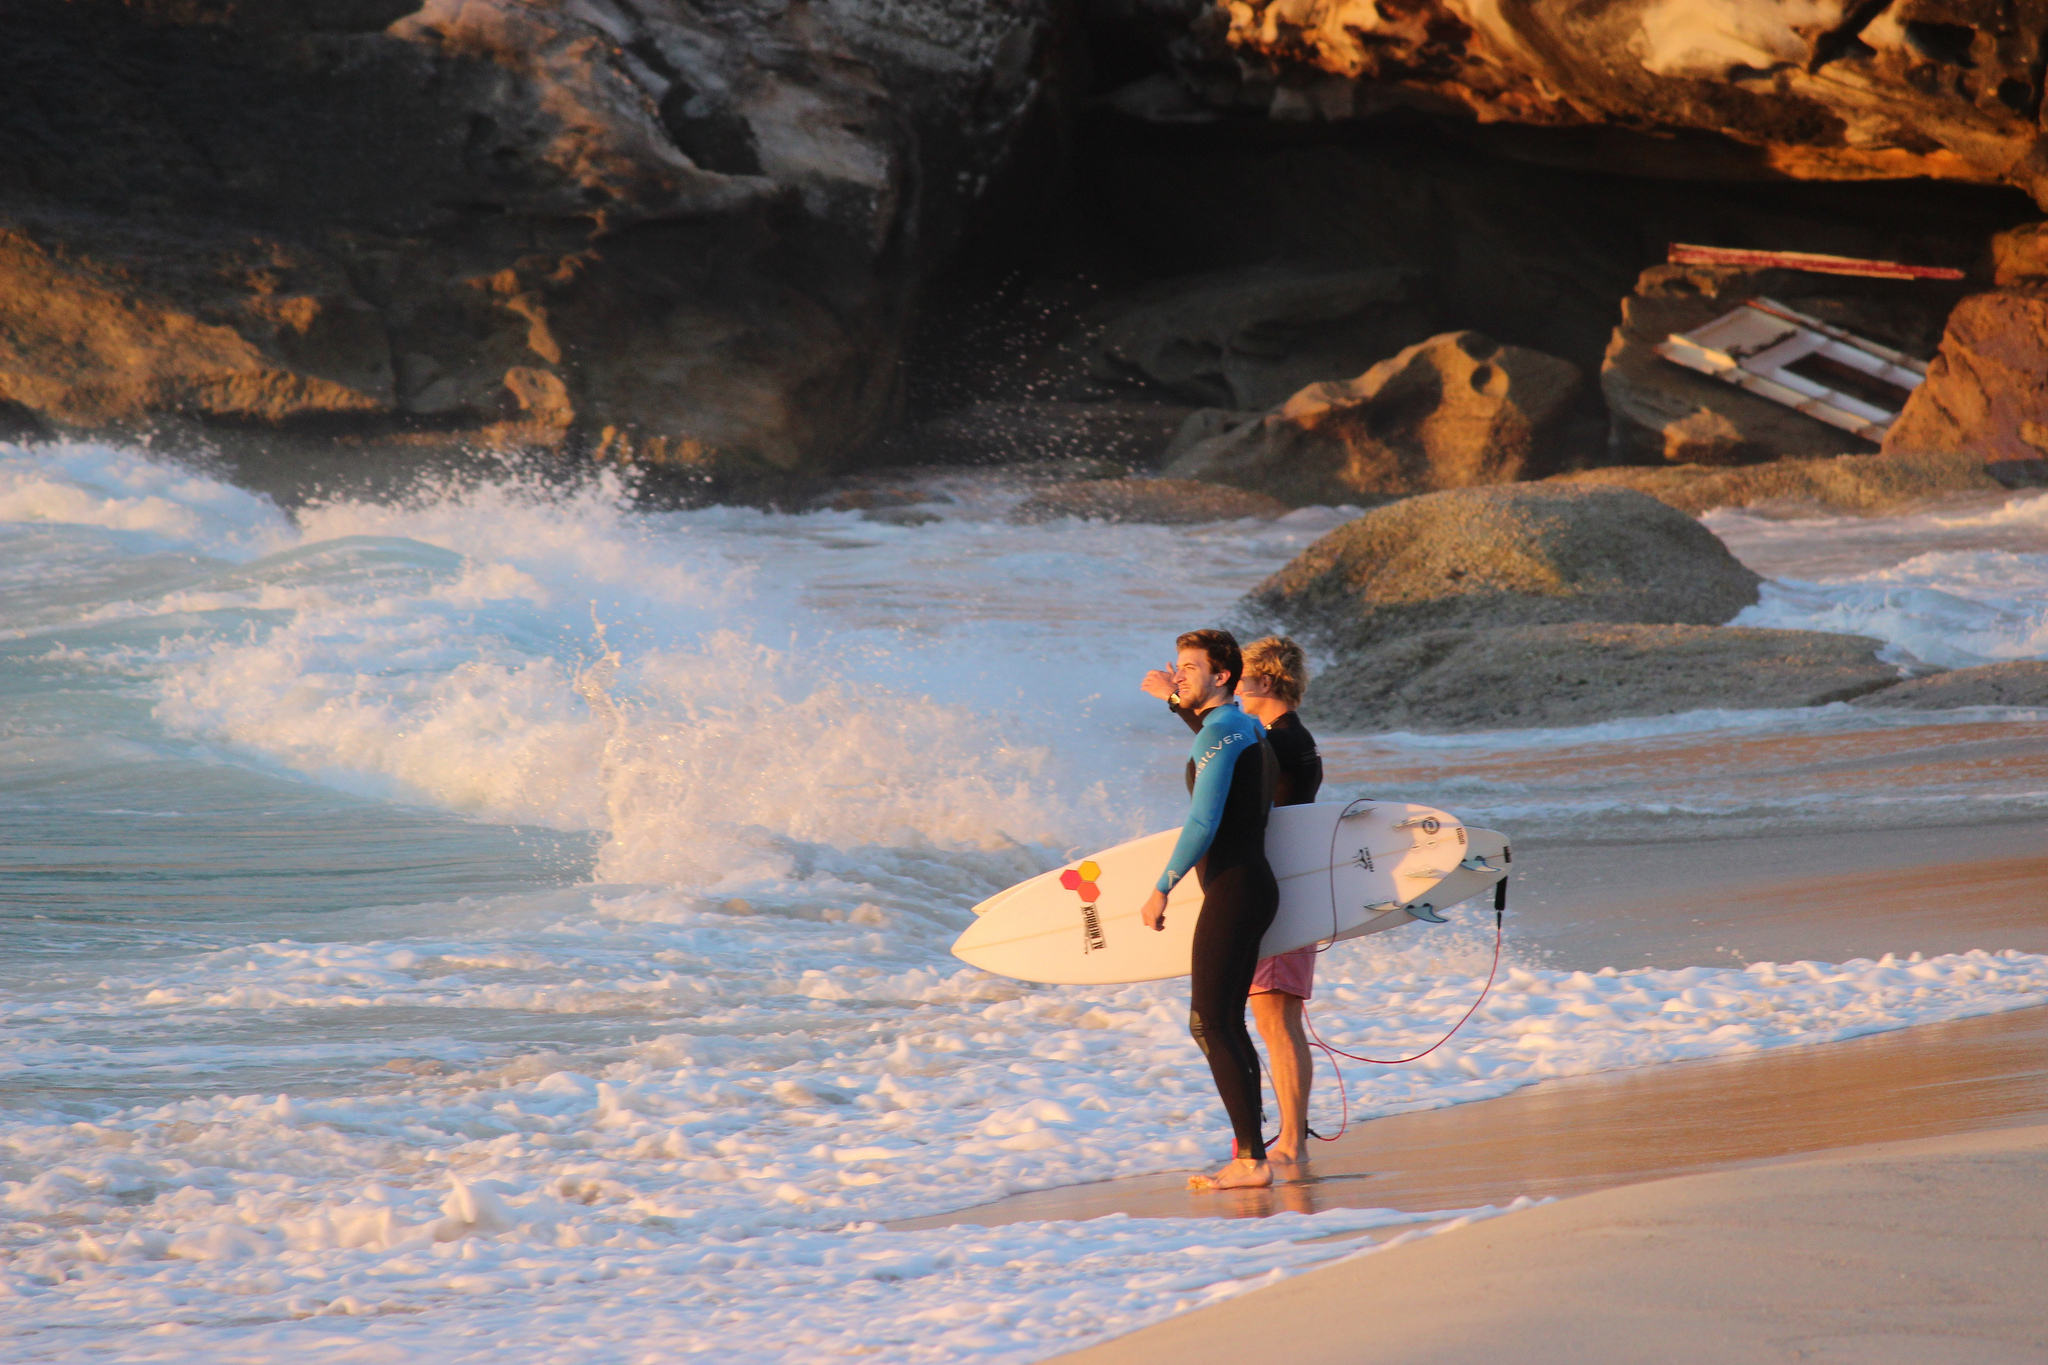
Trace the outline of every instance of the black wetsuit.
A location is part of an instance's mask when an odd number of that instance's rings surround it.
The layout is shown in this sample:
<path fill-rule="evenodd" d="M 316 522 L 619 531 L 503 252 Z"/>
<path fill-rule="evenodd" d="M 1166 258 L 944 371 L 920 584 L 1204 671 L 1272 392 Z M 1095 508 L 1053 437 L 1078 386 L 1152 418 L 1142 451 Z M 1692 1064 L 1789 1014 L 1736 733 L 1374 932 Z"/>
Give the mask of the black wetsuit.
<path fill-rule="evenodd" d="M 1277 910 L 1278 886 L 1265 855 L 1265 836 L 1277 767 L 1260 725 L 1229 703 L 1202 714 L 1187 777 L 1195 808 L 1160 886 L 1169 891 L 1191 857 L 1204 897 L 1192 944 L 1190 1031 L 1210 1063 L 1214 1080 L 1233 1126 L 1236 1156 L 1264 1160 L 1259 1060 L 1244 1019 L 1261 941 Z M 1216 792 L 1217 778 L 1227 775 L 1227 788 Z"/>

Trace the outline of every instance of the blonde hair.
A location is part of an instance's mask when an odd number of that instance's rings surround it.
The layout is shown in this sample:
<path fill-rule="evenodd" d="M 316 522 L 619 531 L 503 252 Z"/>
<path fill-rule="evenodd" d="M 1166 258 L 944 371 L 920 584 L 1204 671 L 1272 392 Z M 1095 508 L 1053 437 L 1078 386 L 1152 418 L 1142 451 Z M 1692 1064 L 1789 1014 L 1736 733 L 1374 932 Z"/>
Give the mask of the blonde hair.
<path fill-rule="evenodd" d="M 1275 696 L 1289 706 L 1298 705 L 1309 681 L 1309 674 L 1303 648 L 1289 637 L 1268 636 L 1242 647 L 1244 673 L 1269 679 Z"/>

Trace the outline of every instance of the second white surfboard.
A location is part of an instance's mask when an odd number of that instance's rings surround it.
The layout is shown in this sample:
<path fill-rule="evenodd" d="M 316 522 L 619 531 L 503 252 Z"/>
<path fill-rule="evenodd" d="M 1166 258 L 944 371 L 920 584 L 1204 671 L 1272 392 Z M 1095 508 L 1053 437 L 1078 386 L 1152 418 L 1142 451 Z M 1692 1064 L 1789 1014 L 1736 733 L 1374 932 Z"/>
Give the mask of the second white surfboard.
<path fill-rule="evenodd" d="M 1280 888 L 1279 910 L 1261 946 L 1262 956 L 1381 931 L 1414 922 L 1488 889 L 1506 875 L 1507 841 L 1492 831 L 1469 829 L 1446 812 L 1420 805 L 1360 800 L 1274 808 L 1268 823 L 1267 854 Z M 1138 913 L 1168 859 L 1179 830 L 1169 830 L 1117 846 L 1013 886 L 975 907 L 979 919 L 954 943 L 955 956 L 991 972 L 1037 982 L 1099 984 L 1161 979 L 1188 974 L 1201 893 L 1194 877 L 1185 878 L 1169 898 L 1165 931 L 1146 930 Z"/>

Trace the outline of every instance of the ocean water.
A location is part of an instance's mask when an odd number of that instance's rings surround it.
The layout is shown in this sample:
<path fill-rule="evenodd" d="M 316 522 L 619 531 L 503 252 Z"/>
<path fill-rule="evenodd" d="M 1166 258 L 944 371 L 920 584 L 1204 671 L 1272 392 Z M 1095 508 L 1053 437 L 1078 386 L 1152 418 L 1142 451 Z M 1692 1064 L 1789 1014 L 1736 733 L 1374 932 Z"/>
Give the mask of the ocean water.
<path fill-rule="evenodd" d="M 265 499 L 132 448 L 0 445 L 0 917 L 0 1351 L 8 1360 L 642 1362 L 710 1352 L 728 1360 L 1037 1360 L 1360 1249 L 1332 1237 L 1502 1212 L 1342 1210 L 1253 1221 L 1120 1219 L 899 1233 L 879 1224 L 1051 1184 L 1214 1163 L 1229 1145 L 1175 985 L 1035 989 L 968 970 L 946 951 L 975 902 L 1031 872 L 1178 819 L 1184 733 L 1134 686 L 1182 628 L 1227 619 L 1241 593 L 1351 512 L 1186 529 L 1004 519 L 1023 492 L 979 475 L 934 475 L 914 513 L 637 512 L 616 482 L 561 485 L 513 465 L 489 481 L 281 511 Z M 1458 1041 L 1419 1065 L 1351 1076 L 1354 1114 L 1459 1103 L 1558 1075 L 1810 1042 L 2048 1001 L 2048 960 L 2011 952 L 1668 971 L 1545 972 L 1510 945 L 1505 978 Z M 2048 716 L 2011 712 L 1899 717 L 1839 708 L 1706 714 L 1494 736 L 1329 736 L 1335 788 L 1433 801 L 1481 823 L 1563 837 L 1589 812 L 1705 838 L 1771 818 L 1871 823 L 1914 790 L 1745 770 L 1673 794 L 1644 758 L 1677 747 L 1888 746 L 2039 730 Z M 1949 512 L 1851 523 L 1714 515 L 1708 524 L 1775 580 L 1743 622 L 1877 634 L 1905 667 L 2048 655 L 2048 499 L 2023 496 Z M 1478 995 L 1492 951 L 1490 916 L 1470 907 L 1450 924 L 1342 944 L 1324 958 L 1317 1025 L 1333 1043 L 1392 1049 L 1434 1040 Z M 2022 764 L 1970 778 L 1977 816 L 2037 813 L 2048 785 Z"/>

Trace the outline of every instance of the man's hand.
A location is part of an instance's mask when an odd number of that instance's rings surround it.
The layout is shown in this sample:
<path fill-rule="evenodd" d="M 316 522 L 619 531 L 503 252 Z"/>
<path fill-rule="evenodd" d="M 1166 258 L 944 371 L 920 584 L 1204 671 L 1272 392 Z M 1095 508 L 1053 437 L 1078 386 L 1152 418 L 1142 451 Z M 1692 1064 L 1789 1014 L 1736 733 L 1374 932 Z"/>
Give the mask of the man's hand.
<path fill-rule="evenodd" d="M 1166 670 L 1154 669 L 1146 673 L 1141 684 L 1141 690 L 1149 695 L 1162 700 L 1170 699 L 1176 693 L 1176 681 L 1174 675 Z"/>
<path fill-rule="evenodd" d="M 1141 919 L 1146 926 L 1156 931 L 1164 931 L 1164 918 L 1168 894 L 1155 888 L 1141 908 Z"/>

